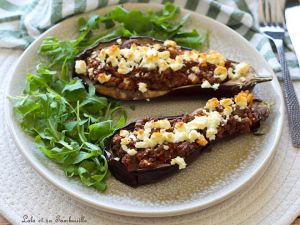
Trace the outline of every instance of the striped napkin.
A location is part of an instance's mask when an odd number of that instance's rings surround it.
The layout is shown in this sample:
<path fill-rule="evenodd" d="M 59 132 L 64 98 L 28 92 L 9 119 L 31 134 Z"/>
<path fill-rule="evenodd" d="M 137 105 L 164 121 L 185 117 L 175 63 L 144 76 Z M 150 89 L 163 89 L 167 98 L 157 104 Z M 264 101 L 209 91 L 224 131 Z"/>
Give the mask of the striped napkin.
<path fill-rule="evenodd" d="M 69 16 L 89 11 L 109 5 L 128 2 L 159 3 L 167 2 L 165 0 L 135 0 L 131 1 L 125 0 L 36 0 L 0 0 L 0 47 L 7 48 L 19 48 L 24 49 L 43 32 L 56 23 Z M 177 5 L 198 13 L 206 15 L 228 26 L 243 36 L 262 54 L 272 67 L 281 79 L 280 67 L 275 54 L 267 38 L 259 32 L 257 20 L 257 1 L 245 0 L 176 0 L 169 0 Z M 298 62 L 294 53 L 292 47 L 289 37 L 287 35 L 286 40 L 286 54 L 291 75 L 293 79 L 300 80 L 300 72 Z"/>

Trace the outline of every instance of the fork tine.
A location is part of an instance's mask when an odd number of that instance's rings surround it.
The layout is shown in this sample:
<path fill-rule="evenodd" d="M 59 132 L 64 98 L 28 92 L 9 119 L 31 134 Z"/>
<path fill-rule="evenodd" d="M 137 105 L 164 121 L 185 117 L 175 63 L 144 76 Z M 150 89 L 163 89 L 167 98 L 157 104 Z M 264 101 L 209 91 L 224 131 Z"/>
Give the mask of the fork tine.
<path fill-rule="evenodd" d="M 283 9 L 281 4 L 280 3 L 277 4 L 278 6 L 277 5 L 278 9 L 278 18 L 279 16 L 278 24 L 279 26 L 285 28 L 283 29 L 287 30 L 285 20 L 285 18 L 283 14 Z"/>
<path fill-rule="evenodd" d="M 280 16 L 280 5 L 279 0 L 275 1 L 273 0 L 273 3 L 271 5 L 272 11 L 271 9 L 272 13 L 272 14 L 274 18 L 274 22 L 275 26 L 279 24 L 280 24 L 281 19 Z"/>
<path fill-rule="evenodd" d="M 258 19 L 260 26 L 264 26 L 266 23 L 264 12 L 263 7 L 264 2 L 263 0 L 259 0 L 258 5 Z"/>
<path fill-rule="evenodd" d="M 271 19 L 269 5 L 268 1 L 267 0 L 263 0 L 264 10 L 265 14 L 266 22 L 268 25 L 271 25 L 272 22 Z"/>

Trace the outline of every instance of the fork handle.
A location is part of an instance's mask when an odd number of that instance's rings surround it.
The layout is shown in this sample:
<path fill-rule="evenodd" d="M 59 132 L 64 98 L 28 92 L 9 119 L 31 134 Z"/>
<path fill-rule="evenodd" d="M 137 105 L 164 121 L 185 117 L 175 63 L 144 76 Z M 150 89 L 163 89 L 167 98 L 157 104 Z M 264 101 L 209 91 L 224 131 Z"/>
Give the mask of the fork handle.
<path fill-rule="evenodd" d="M 279 57 L 280 64 L 281 64 L 284 81 L 284 94 L 287 111 L 291 137 L 292 139 L 292 143 L 294 147 L 300 147 L 300 108 L 298 100 L 293 85 L 288 68 L 288 65 L 285 56 L 284 45 L 282 39 L 281 41 L 276 43 L 276 45 Z"/>

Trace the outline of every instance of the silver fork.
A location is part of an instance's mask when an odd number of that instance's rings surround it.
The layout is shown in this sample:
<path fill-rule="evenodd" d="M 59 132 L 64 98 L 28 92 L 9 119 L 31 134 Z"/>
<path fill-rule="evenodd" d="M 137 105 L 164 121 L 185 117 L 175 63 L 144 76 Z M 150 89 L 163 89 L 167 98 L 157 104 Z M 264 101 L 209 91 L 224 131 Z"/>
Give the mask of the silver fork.
<path fill-rule="evenodd" d="M 259 11 L 260 31 L 264 33 L 269 39 L 273 41 L 277 49 L 278 54 L 280 63 L 282 68 L 282 72 L 284 81 L 284 95 L 287 111 L 291 137 L 292 139 L 292 143 L 294 147 L 300 147 L 300 109 L 299 104 L 293 85 L 288 68 L 287 62 L 285 57 L 284 44 L 283 40 L 285 35 L 285 24 L 283 14 L 280 6 L 279 5 L 279 1 L 272 1 L 272 5 L 270 0 L 259 0 Z"/>

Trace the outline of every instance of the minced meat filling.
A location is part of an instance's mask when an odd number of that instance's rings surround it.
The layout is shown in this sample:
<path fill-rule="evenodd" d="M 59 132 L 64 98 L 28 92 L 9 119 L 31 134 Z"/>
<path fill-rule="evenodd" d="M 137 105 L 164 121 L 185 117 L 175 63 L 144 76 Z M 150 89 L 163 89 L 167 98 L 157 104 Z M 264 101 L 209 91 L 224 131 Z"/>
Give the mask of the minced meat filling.
<path fill-rule="evenodd" d="M 162 125 L 166 129 L 156 128 L 155 126 L 151 128 L 150 135 L 160 132 L 164 134 L 167 133 L 175 133 L 174 138 L 177 138 L 175 130 L 179 128 L 178 124 L 186 124 L 186 126 L 192 123 L 197 118 L 205 117 L 208 113 L 207 109 L 200 109 L 194 114 L 188 114 L 181 117 L 172 118 L 168 119 L 170 126 L 165 126 L 168 123 L 163 119 L 147 118 L 136 122 L 133 129 L 128 131 L 127 135 L 125 135 L 120 132 L 113 137 L 112 147 L 113 155 L 118 158 L 128 169 L 130 172 L 140 168 L 152 168 L 162 164 L 170 164 L 174 158 L 179 157 L 185 159 L 191 152 L 200 150 L 204 147 L 211 141 L 218 139 L 237 133 L 245 133 L 249 132 L 254 124 L 259 121 L 259 114 L 253 110 L 249 101 L 247 106 L 245 107 L 233 104 L 232 106 L 233 110 L 229 115 L 224 112 L 226 107 L 220 104 L 214 108 L 213 112 L 218 112 L 222 117 L 219 125 L 217 125 L 217 130 L 214 138 L 210 137 L 206 132 L 212 127 L 208 126 L 203 129 L 195 129 L 192 131 L 194 134 L 199 133 L 195 137 L 189 136 L 190 139 L 186 140 L 169 142 L 165 140 L 162 142 L 156 141 L 158 142 L 151 147 L 139 148 L 136 147 L 139 140 L 132 138 L 133 133 L 139 135 L 139 132 L 146 129 L 150 121 L 154 124 L 158 121 L 163 121 Z M 122 141 L 129 133 L 129 137 L 126 149 L 131 149 L 134 153 L 124 150 Z"/>
<path fill-rule="evenodd" d="M 168 90 L 182 86 L 196 84 L 203 84 L 203 88 L 212 88 L 217 89 L 219 84 L 235 77 L 237 78 L 241 75 L 245 75 L 249 69 L 249 64 L 241 63 L 241 69 L 232 64 L 231 60 L 226 60 L 223 55 L 217 52 L 200 53 L 194 50 L 185 50 L 175 44 L 172 40 L 171 45 L 159 43 L 150 44 L 137 40 L 128 40 L 121 43 L 93 51 L 86 59 L 76 61 L 75 66 L 76 73 L 88 76 L 94 83 L 98 83 L 110 87 L 117 87 L 123 90 L 138 91 L 145 92 L 149 90 Z M 141 84 L 144 88 L 141 89 Z"/>

